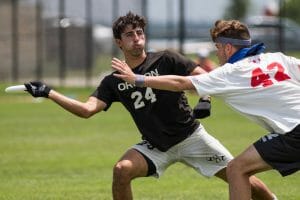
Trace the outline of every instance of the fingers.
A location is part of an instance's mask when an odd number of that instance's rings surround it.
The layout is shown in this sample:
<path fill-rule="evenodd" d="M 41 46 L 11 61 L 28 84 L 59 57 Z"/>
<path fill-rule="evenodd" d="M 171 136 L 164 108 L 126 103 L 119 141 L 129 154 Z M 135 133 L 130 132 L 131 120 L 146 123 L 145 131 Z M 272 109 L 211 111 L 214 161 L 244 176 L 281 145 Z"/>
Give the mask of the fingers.
<path fill-rule="evenodd" d="M 114 57 L 112 60 L 116 62 L 122 63 L 124 61 L 119 60 L 118 58 Z"/>
<path fill-rule="evenodd" d="M 117 77 L 118 78 L 124 79 L 127 78 L 123 75 L 114 73 L 113 76 Z"/>
<path fill-rule="evenodd" d="M 132 70 L 126 63 L 126 62 L 120 60 L 116 58 L 113 58 L 111 62 L 112 64 L 112 68 L 120 73 L 114 73 L 113 75 L 118 78 L 120 78 L 129 83 L 131 83 L 133 84 L 135 80 L 135 75 Z"/>
<path fill-rule="evenodd" d="M 119 72 L 119 73 L 124 75 L 131 76 L 133 73 L 131 69 L 124 61 L 120 61 L 119 59 L 115 58 L 113 58 L 111 62 L 112 62 L 112 68 Z"/>
<path fill-rule="evenodd" d="M 31 87 L 30 83 L 24 83 L 25 87 L 26 87 L 26 91 L 31 91 Z"/>
<path fill-rule="evenodd" d="M 112 61 L 112 68 L 117 71 L 121 73 L 124 71 L 122 67 L 118 66 L 118 64 L 117 64 Z"/>
<path fill-rule="evenodd" d="M 119 60 L 120 59 L 114 58 L 113 58 L 111 62 L 112 62 L 112 68 L 119 72 L 121 74 L 114 73 L 113 75 L 116 77 L 123 79 L 125 79 L 127 74 L 125 69 L 126 65 L 126 63 Z"/>
<path fill-rule="evenodd" d="M 122 73 L 126 72 L 126 68 L 127 69 L 129 68 L 127 64 L 125 62 L 118 60 L 120 59 L 114 58 L 112 60 L 112 68 L 116 70 L 121 73 Z"/>

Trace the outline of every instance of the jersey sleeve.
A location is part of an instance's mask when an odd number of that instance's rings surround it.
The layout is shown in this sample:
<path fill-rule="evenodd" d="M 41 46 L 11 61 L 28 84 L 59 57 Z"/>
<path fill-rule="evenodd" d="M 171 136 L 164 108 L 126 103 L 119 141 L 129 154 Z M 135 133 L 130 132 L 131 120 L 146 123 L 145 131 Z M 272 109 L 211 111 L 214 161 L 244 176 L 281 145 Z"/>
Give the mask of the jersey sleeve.
<path fill-rule="evenodd" d="M 116 99 L 114 93 L 114 89 L 112 88 L 112 84 L 110 84 L 112 81 L 110 76 L 107 76 L 102 80 L 100 84 L 97 88 L 91 95 L 92 96 L 97 98 L 102 101 L 106 103 L 106 108 L 104 109 L 105 111 L 108 110 L 111 105 Z"/>
<path fill-rule="evenodd" d="M 188 76 L 195 88 L 197 92 L 200 96 L 207 95 L 213 95 L 217 96 L 218 94 L 222 94 L 229 90 L 232 86 L 228 80 L 227 79 L 226 74 L 229 73 L 231 66 L 225 66 L 231 64 L 227 64 L 222 67 L 218 68 L 217 68 L 209 73 L 202 74 L 193 76 Z"/>
<path fill-rule="evenodd" d="M 188 76 L 197 66 L 198 65 L 194 62 L 186 58 L 180 54 L 179 53 L 167 50 L 165 53 L 165 61 L 167 65 L 166 67 L 173 68 L 170 70 L 174 72 L 172 73 L 176 75 Z"/>

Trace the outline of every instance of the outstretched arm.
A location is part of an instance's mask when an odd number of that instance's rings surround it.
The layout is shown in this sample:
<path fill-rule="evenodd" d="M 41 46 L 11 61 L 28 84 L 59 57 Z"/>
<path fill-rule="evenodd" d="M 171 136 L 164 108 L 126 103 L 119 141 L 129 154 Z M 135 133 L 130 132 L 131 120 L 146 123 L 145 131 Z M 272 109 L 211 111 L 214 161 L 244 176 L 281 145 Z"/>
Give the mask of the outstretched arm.
<path fill-rule="evenodd" d="M 147 76 L 134 74 L 129 66 L 124 62 L 116 58 L 113 58 L 112 63 L 112 68 L 118 71 L 119 73 L 120 74 L 115 73 L 114 76 L 120 78 L 129 83 L 134 84 L 137 86 L 144 87 L 149 87 L 157 89 L 175 91 L 179 91 L 190 90 L 195 89 L 192 83 L 187 77 L 181 76 L 172 75 L 156 76 Z"/>
<path fill-rule="evenodd" d="M 85 103 L 65 96 L 54 90 L 42 82 L 36 81 L 33 82 L 25 83 L 25 87 L 26 87 L 28 93 L 29 93 L 34 97 L 44 97 L 48 98 L 52 100 L 66 110 L 78 116 L 83 118 L 87 118 L 93 115 L 98 112 L 102 111 L 106 106 L 106 104 L 98 99 L 94 97 L 89 97 L 89 98 Z"/>
<path fill-rule="evenodd" d="M 61 94 L 54 90 L 51 90 L 49 94 L 49 98 L 66 110 L 80 117 L 84 118 L 88 118 L 95 114 L 96 113 L 101 111 L 105 108 L 106 104 L 95 97 L 89 97 L 89 99 L 85 102 L 81 102 L 77 100 L 73 99 L 72 99 Z"/>

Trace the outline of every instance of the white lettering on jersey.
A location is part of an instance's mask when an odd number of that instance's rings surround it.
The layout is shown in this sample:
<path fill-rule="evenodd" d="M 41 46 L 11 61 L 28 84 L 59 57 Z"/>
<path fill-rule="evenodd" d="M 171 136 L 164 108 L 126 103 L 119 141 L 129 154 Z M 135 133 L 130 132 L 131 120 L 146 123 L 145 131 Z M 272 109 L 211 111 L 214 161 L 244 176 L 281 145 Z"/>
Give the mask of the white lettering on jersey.
<path fill-rule="evenodd" d="M 119 91 L 123 91 L 134 87 L 135 86 L 131 84 L 126 82 L 122 82 L 124 83 L 119 83 L 118 85 L 118 89 Z"/>
<path fill-rule="evenodd" d="M 134 88 L 135 86 L 132 84 L 125 82 L 120 83 L 118 85 L 118 89 L 119 91 L 123 91 Z M 156 69 L 151 71 L 150 71 L 144 74 L 146 76 L 159 76 L 158 70 Z"/>
<path fill-rule="evenodd" d="M 145 104 L 146 99 L 148 102 L 149 100 L 151 104 L 152 103 L 156 102 L 156 96 L 152 89 L 147 87 L 146 90 L 144 97 L 142 93 L 143 92 L 137 91 L 136 91 L 131 94 L 131 98 L 134 99 L 134 105 L 135 109 L 138 109 L 143 107 L 147 104 Z"/>
<path fill-rule="evenodd" d="M 151 71 L 144 74 L 146 76 L 159 76 L 159 74 L 156 68 L 154 71 Z"/>

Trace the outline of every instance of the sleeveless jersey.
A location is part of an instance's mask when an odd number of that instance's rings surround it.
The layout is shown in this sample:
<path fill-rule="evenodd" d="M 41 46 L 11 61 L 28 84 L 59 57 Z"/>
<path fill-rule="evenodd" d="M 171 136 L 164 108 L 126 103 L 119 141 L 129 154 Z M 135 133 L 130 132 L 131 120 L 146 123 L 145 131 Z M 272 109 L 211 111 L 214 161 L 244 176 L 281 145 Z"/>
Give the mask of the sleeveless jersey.
<path fill-rule="evenodd" d="M 167 151 L 169 148 L 183 140 L 193 133 L 195 129 L 199 126 L 199 122 L 192 117 L 192 109 L 189 107 L 187 99 L 183 92 L 174 92 L 154 89 L 146 87 L 137 87 L 113 76 L 113 73 L 105 77 L 92 95 L 108 104 L 105 110 L 108 110 L 113 102 L 121 102 L 130 113 L 141 134 L 143 139 L 147 140 L 153 146 L 162 151 Z M 144 62 L 132 70 L 135 74 L 143 74 L 147 76 L 172 75 L 179 75 L 186 76 L 190 74 L 196 66 L 196 64 L 186 59 L 182 56 L 174 52 L 168 51 L 161 51 L 163 52 L 148 53 Z"/>

